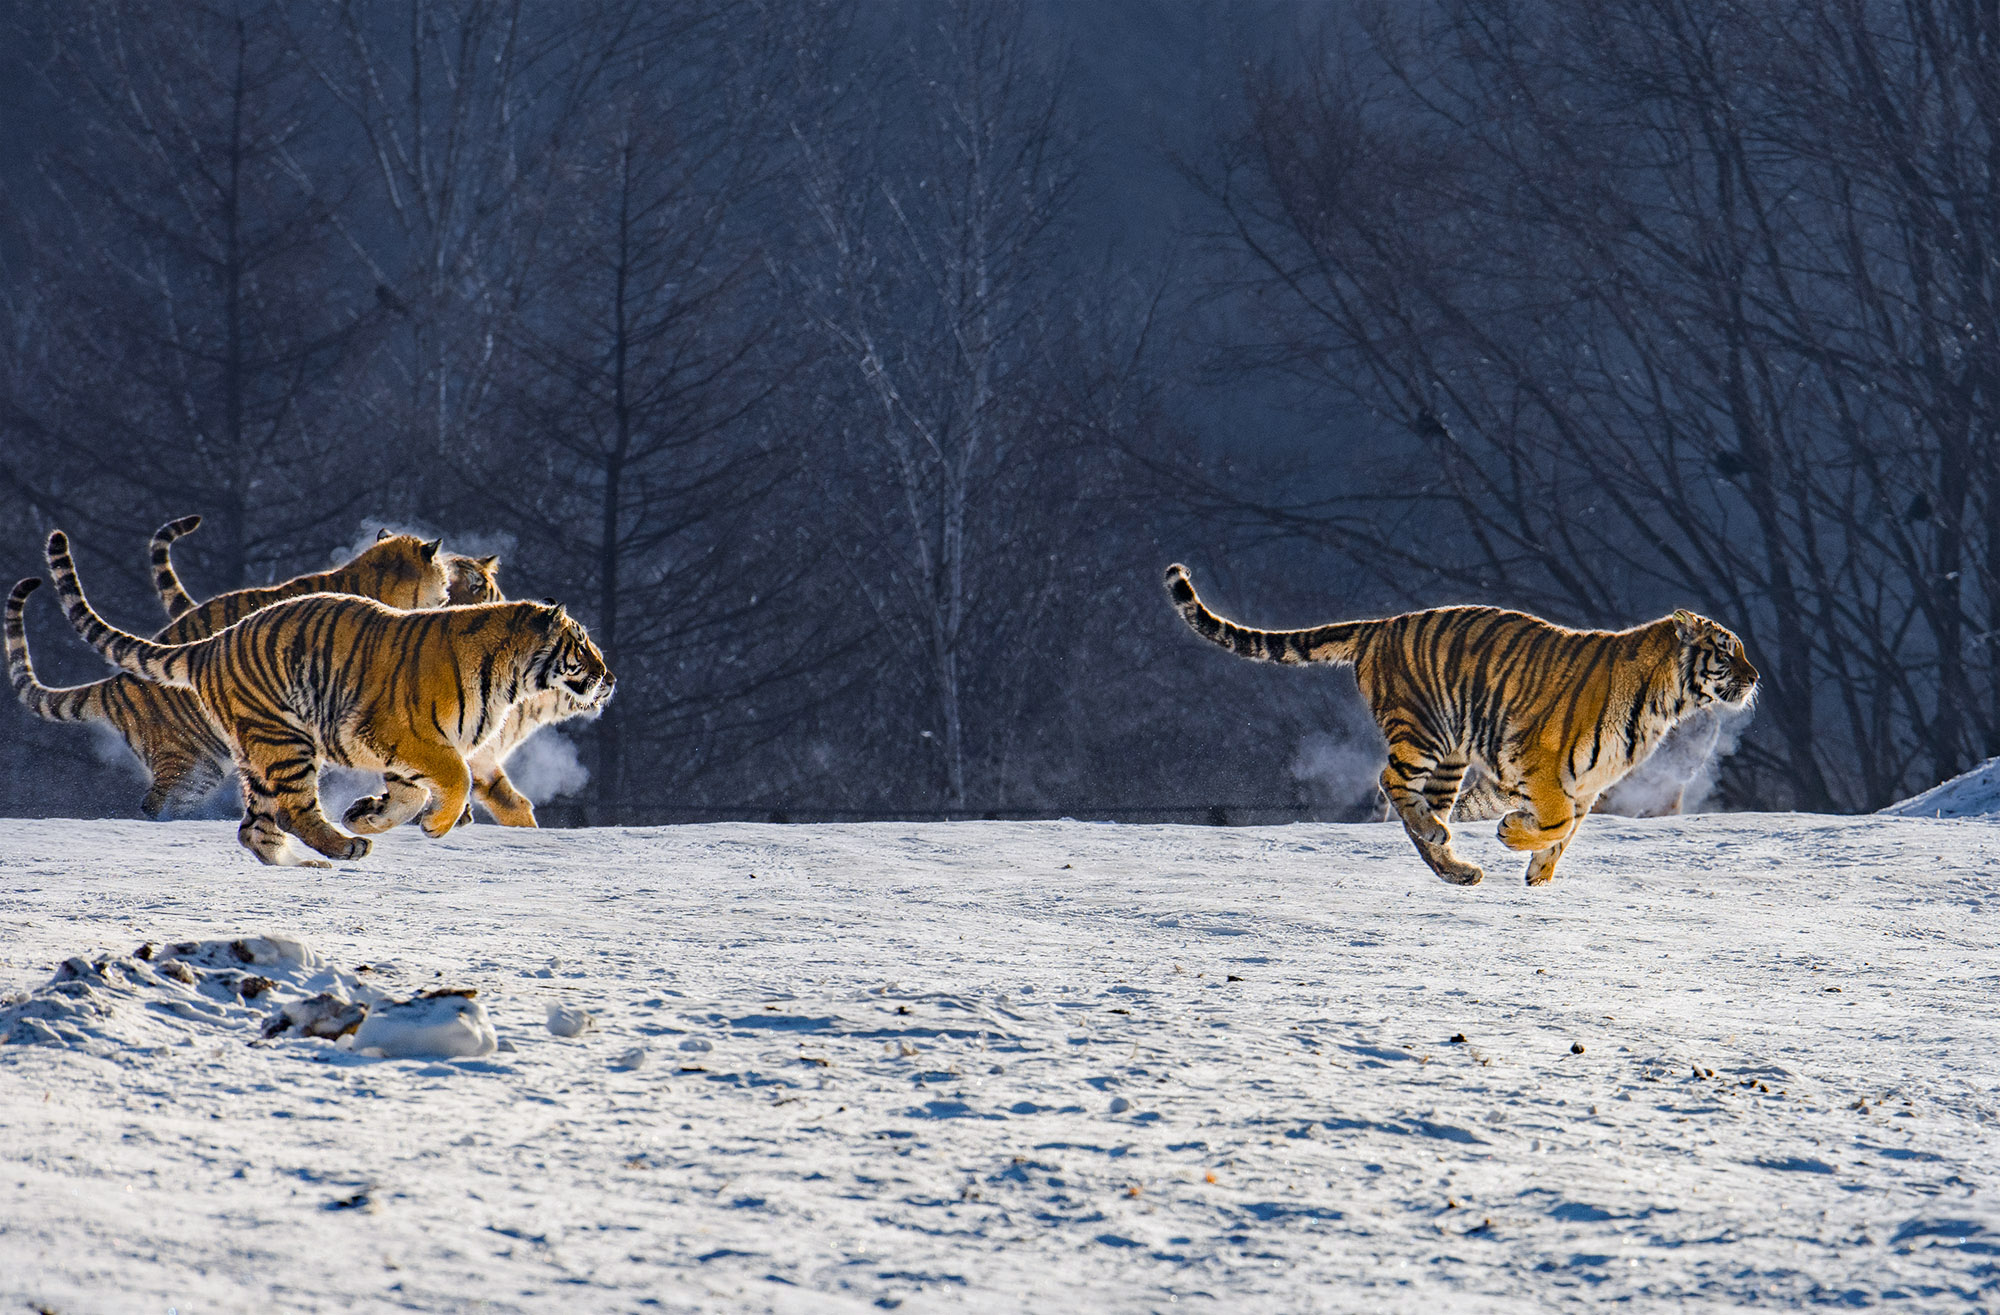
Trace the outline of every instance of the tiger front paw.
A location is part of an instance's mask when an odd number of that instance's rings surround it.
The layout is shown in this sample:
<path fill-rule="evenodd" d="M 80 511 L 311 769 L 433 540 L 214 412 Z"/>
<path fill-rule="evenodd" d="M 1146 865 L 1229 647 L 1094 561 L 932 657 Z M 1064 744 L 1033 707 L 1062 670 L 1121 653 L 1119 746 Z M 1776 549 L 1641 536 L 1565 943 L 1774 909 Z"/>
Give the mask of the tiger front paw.
<path fill-rule="evenodd" d="M 1524 810 L 1517 810 L 1508 813 L 1500 819 L 1496 833 L 1501 843 L 1514 850 L 1540 850 L 1549 845 L 1553 837 L 1562 835 L 1561 827 L 1551 831 L 1541 826 L 1534 814 Z"/>
<path fill-rule="evenodd" d="M 433 839 L 443 838 L 459 825 L 469 814 L 469 808 L 448 811 L 442 808 L 434 808 L 423 815 L 419 820 L 419 824 L 426 835 Z"/>
<path fill-rule="evenodd" d="M 387 816 L 387 796 L 370 796 L 355 800 L 343 813 L 342 822 L 349 830 L 368 835 L 379 834 L 390 829 L 392 825 Z"/>

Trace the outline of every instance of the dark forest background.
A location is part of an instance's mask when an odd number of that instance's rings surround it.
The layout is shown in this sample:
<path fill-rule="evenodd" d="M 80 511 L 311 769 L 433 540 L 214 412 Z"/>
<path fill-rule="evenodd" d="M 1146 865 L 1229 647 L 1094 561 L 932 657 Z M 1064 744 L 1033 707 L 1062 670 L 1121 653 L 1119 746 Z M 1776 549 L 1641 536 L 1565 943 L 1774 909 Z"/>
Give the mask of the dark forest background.
<path fill-rule="evenodd" d="M 1252 667 L 1185 634 L 1158 582 L 1178 558 L 1222 611 L 1278 626 L 1455 602 L 1502 602 L 1577 625 L 1622 626 L 1689 605 L 1738 629 L 1766 677 L 1758 713 L 1721 777 L 1730 806 L 1875 808 L 2000 752 L 2000 12 L 1958 0 L 1276 3 L 472 0 L 7 0 L 0 8 L 0 553 L 26 575 L 49 527 L 70 529 L 99 606 L 140 631 L 158 626 L 143 547 L 156 524 L 196 511 L 206 522 L 176 553 L 198 596 L 323 567 L 393 524 L 501 557 L 510 595 L 561 597 L 591 628 L 621 680 L 604 718 L 564 729 L 578 760 L 550 821 L 643 822 L 710 816 L 1343 817 L 1369 804 L 1375 740 L 1346 675 Z M 0 734 L 0 811 L 128 815 L 140 793 L 122 747 L 14 711 Z M 28 619 L 45 680 L 86 680 L 104 671 L 44 603 Z"/>

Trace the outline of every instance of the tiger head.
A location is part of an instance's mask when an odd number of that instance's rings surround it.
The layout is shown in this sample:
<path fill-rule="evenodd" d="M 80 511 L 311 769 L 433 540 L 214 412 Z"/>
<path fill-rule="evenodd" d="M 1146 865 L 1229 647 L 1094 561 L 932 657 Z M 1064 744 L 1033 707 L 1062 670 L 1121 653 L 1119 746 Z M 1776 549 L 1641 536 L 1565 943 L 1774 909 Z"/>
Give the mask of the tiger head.
<path fill-rule="evenodd" d="M 1719 703 L 1742 708 L 1753 699 L 1760 674 L 1746 657 L 1741 641 L 1733 632 L 1712 620 L 1681 609 L 1672 616 L 1681 645 L 1681 672 L 1684 684 L 1698 707 Z"/>
<path fill-rule="evenodd" d="M 353 590 L 397 608 L 411 610 L 444 607 L 451 590 L 451 574 L 440 552 L 441 540 L 423 540 L 408 534 L 390 534 L 385 531 L 378 535 L 378 540 L 336 572 L 362 582 Z"/>
<path fill-rule="evenodd" d="M 447 552 L 443 554 L 449 581 L 449 591 L 446 605 L 457 607 L 505 600 L 497 580 L 498 556 L 472 557 Z"/>
<path fill-rule="evenodd" d="M 533 606 L 538 637 L 532 661 L 530 683 L 533 689 L 555 691 L 562 701 L 579 711 L 599 710 L 611 697 L 616 682 L 602 655 L 581 624 L 569 617 L 564 607 L 551 601 Z"/>

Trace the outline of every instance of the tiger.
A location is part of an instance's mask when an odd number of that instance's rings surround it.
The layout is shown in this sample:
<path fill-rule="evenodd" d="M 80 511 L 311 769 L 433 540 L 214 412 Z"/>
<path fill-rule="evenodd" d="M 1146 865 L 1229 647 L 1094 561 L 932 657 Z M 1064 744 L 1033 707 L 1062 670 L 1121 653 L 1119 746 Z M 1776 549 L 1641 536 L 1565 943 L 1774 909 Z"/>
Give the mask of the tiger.
<path fill-rule="evenodd" d="M 149 544 L 155 590 L 171 623 L 199 606 L 183 587 L 172 561 L 172 544 L 199 526 L 203 518 L 195 515 L 175 520 L 157 530 Z M 498 583 L 498 556 L 473 557 L 445 551 L 438 553 L 447 575 L 447 593 L 442 605 L 455 606 L 505 600 Z M 377 595 L 350 588 L 320 590 L 326 592 L 350 592 L 372 597 Z M 377 531 L 377 544 L 395 538 L 385 529 Z M 297 596 L 287 585 L 274 587 L 288 590 L 283 597 Z M 243 612 L 220 624 L 225 625 L 241 618 Z M 380 600 L 401 606 L 395 600 L 385 597 Z"/>
<path fill-rule="evenodd" d="M 1558 861 L 1600 793 L 1645 758 L 1674 726 L 1702 707 L 1748 707 L 1759 679 L 1737 636 L 1722 625 L 1686 610 L 1622 631 L 1572 630 L 1520 612 L 1481 606 L 1447 607 L 1287 631 L 1250 629 L 1218 616 L 1201 602 L 1183 565 L 1166 571 L 1165 585 L 1178 612 L 1196 633 L 1245 658 L 1289 664 L 1350 664 L 1389 749 L 1381 786 L 1423 861 L 1445 882 L 1469 886 L 1483 879 L 1483 869 L 1456 856 L 1447 820 L 1469 766 L 1480 767 L 1515 806 L 1499 820 L 1498 837 L 1509 848 L 1530 853 L 1525 882 L 1534 887 L 1552 882 Z"/>
<path fill-rule="evenodd" d="M 56 530 L 46 544 L 49 566 L 68 619 L 87 643 L 131 674 L 193 691 L 208 718 L 228 739 L 246 803 L 238 841 L 264 864 L 322 866 L 367 855 L 368 838 L 415 817 L 432 839 L 446 835 L 462 821 L 472 782 L 464 754 L 491 735 L 518 701 L 559 685 L 585 705 L 602 706 L 616 682 L 584 629 L 556 604 L 503 602 L 408 612 L 352 595 L 318 594 L 273 604 L 207 639 L 180 645 L 160 644 L 111 628 L 90 608 L 79 583 L 66 536 Z M 389 785 L 372 807 L 349 809 L 350 836 L 334 828 L 321 810 L 316 782 L 326 762 L 381 772 Z M 32 577 L 15 585 L 14 596 L 23 599 L 41 583 Z M 292 836 L 325 858 L 300 860 Z"/>
<path fill-rule="evenodd" d="M 542 723 L 536 720 L 508 739 L 506 747 L 490 752 L 483 748 L 474 758 L 474 797 L 503 825 L 535 826 L 533 807 L 504 774 L 504 757 Z M 463 606 L 476 603 L 506 601 L 498 582 L 498 555 L 474 557 L 446 551 L 439 554 L 449 580 L 445 606 Z M 150 546 L 155 589 L 171 620 L 178 617 L 196 605 L 181 583 L 171 557 L 172 543 L 200 524 L 200 516 L 192 516 L 170 523 L 155 534 Z M 213 776 L 204 775 L 210 789 L 229 768 L 225 745 L 219 759 L 212 758 Z M 517 727 L 523 715 L 519 710 L 511 713 L 506 726 Z M 378 541 L 388 537 L 387 530 L 378 532 Z"/>
<path fill-rule="evenodd" d="M 199 802 L 225 780 L 231 767 L 229 745 L 203 714 L 198 702 L 186 691 L 122 674 L 80 686 L 52 688 L 40 683 L 34 671 L 22 616 L 25 595 L 10 600 L 5 616 L 5 638 L 11 684 L 19 701 L 38 717 L 55 722 L 103 723 L 111 727 L 139 758 L 149 777 L 140 811 L 149 818 Z M 437 606 L 450 596 L 456 564 L 446 565 L 439 541 L 383 533 L 372 546 L 342 566 L 273 585 L 225 593 L 197 606 L 187 597 L 171 567 L 170 545 L 200 525 L 200 516 L 187 516 L 161 527 L 150 542 L 155 584 L 172 619 L 154 641 L 173 645 L 207 637 L 271 602 L 321 592 L 363 594 L 402 608 Z"/>

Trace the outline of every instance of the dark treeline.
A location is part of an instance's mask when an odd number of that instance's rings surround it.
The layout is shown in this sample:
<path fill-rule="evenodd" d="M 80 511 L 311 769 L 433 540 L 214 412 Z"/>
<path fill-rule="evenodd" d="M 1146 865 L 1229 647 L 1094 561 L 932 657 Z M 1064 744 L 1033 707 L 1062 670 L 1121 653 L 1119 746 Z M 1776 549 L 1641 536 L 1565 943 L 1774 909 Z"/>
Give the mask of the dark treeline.
<path fill-rule="evenodd" d="M 49 527 L 70 529 L 99 607 L 140 630 L 156 627 L 143 546 L 154 525 L 194 511 L 206 518 L 176 557 L 201 595 L 319 568 L 391 524 L 499 555 L 510 594 L 564 599 L 619 673 L 619 696 L 598 722 L 564 728 L 589 773 L 551 820 L 644 821 L 713 815 L 1345 816 L 1369 800 L 1375 740 L 1346 677 L 1233 663 L 1182 632 L 1158 585 L 1166 561 L 1188 559 L 1208 596 L 1249 622 L 1289 625 L 1446 602 L 1500 601 L 1579 625 L 1624 625 L 1690 605 L 1737 628 L 1767 676 L 1760 712 L 1723 776 L 1734 805 L 1873 808 L 2000 751 L 2000 354 L 2000 15 L 1944 0 L 1730 5 L 1663 0 L 1244 7 L 1195 23 L 1181 6 L 1126 0 L 1088 16 L 994 2 L 273 0 L 13 4 L 0 240 L 0 548 L 26 574 Z M 13 712 L 0 739 L 0 809 L 127 815 L 138 794 L 122 748 Z M 47 608 L 29 614 L 43 677 L 74 682 L 103 672 Z M 1105 49 L 1145 32 L 1160 68 Z"/>

